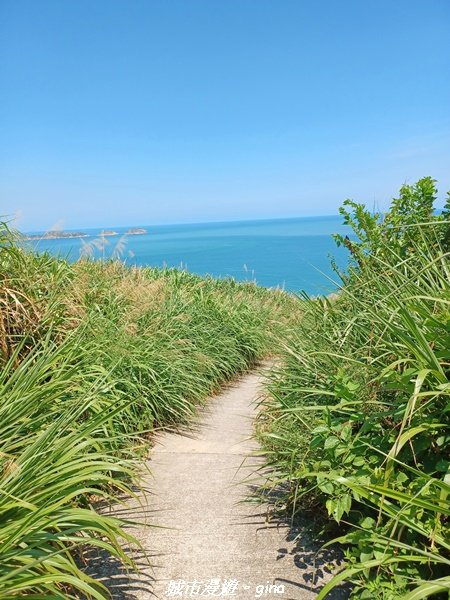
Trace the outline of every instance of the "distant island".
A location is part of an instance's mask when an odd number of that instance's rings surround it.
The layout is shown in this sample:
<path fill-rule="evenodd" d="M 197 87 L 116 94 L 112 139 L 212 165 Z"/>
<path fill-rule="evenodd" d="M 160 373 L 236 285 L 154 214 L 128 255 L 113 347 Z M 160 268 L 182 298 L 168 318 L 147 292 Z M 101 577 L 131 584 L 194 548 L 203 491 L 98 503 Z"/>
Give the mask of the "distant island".
<path fill-rule="evenodd" d="M 35 240 L 75 238 L 96 237 L 91 234 L 88 234 L 84 232 L 76 232 L 55 230 L 51 230 L 40 234 L 24 234 L 23 239 L 30 241 Z M 126 231 L 125 235 L 142 235 L 147 233 L 147 230 L 143 228 L 131 228 Z M 103 237 L 108 236 L 113 236 L 118 235 L 118 232 L 111 230 L 103 230 L 98 235 Z"/>
<path fill-rule="evenodd" d="M 75 232 L 53 231 L 48 231 L 41 234 L 25 234 L 24 237 L 25 240 L 34 240 L 49 239 L 72 238 L 80 238 L 89 237 L 89 235 L 85 233 L 81 232 Z"/>
<path fill-rule="evenodd" d="M 147 232 L 147 230 L 143 228 L 130 228 L 126 233 L 126 235 L 139 235 L 146 234 Z"/>

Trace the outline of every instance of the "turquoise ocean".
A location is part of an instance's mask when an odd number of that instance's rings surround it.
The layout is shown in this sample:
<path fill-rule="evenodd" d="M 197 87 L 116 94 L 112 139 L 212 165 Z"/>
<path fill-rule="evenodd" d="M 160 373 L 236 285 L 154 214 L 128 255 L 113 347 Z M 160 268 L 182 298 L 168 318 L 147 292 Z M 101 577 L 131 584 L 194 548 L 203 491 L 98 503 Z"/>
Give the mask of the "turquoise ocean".
<path fill-rule="evenodd" d="M 347 250 L 337 247 L 331 233 L 343 233 L 351 236 L 349 228 L 343 225 L 341 216 L 302 217 L 301 218 L 170 225 L 137 225 L 147 230 L 147 234 L 126 236 L 120 259 L 128 264 L 141 265 L 179 267 L 203 275 L 209 274 L 218 277 L 231 276 L 240 281 L 254 280 L 260 285 L 268 287 L 279 287 L 296 292 L 304 291 L 311 295 L 326 294 L 336 289 L 338 280 L 329 263 L 332 255 L 339 266 L 344 267 L 347 260 Z M 26 242 L 39 251 L 45 251 L 73 260 L 78 259 L 83 246 L 81 238 L 66 238 Z M 97 249 L 94 254 L 96 258 L 110 258 L 114 253 L 120 238 L 131 226 L 123 227 L 104 227 L 113 230 L 119 235 L 105 238 L 107 243 L 103 251 Z M 83 241 L 89 243 L 97 237 L 102 229 L 79 229 L 90 235 Z"/>

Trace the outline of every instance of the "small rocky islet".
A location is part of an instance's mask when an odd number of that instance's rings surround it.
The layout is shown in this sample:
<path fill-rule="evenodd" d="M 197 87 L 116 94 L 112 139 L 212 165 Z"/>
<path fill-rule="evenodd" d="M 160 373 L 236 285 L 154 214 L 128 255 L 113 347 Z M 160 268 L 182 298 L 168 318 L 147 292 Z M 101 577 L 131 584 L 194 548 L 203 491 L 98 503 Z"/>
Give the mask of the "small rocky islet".
<path fill-rule="evenodd" d="M 58 239 L 73 238 L 78 238 L 93 237 L 92 234 L 88 234 L 84 232 L 62 231 L 51 230 L 46 232 L 38 234 L 25 234 L 23 239 L 27 240 Z M 146 228 L 131 228 L 126 231 L 124 235 L 142 235 L 147 233 Z M 94 235 L 104 236 L 102 237 L 119 235 L 119 233 L 113 230 L 104 230 L 99 233 Z"/>

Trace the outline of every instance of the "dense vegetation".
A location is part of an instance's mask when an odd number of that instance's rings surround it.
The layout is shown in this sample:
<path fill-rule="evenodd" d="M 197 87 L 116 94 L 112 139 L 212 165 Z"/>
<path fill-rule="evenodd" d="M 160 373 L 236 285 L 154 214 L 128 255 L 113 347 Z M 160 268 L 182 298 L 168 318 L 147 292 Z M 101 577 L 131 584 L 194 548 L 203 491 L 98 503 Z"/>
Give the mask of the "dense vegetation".
<path fill-rule="evenodd" d="M 363 206 L 347 200 L 340 212 L 356 235 L 335 239 L 349 249 L 351 259 L 338 296 L 331 298 L 301 298 L 296 302 L 283 293 L 225 280 L 198 277 L 182 271 L 127 268 L 118 261 L 81 260 L 75 264 L 22 250 L 15 237 L 3 223 L 0 232 L 0 598 L 46 598 L 106 597 L 107 589 L 84 574 L 77 557 L 88 548 L 100 547 L 133 567 L 118 539 L 133 541 L 120 520 L 97 512 L 98 503 L 129 494 L 154 429 L 187 421 L 201 402 L 220 385 L 274 349 L 274 335 L 283 341 L 282 359 L 272 375 L 259 430 L 275 470 L 270 484 L 287 491 L 282 501 L 295 514 L 309 509 L 340 524 L 340 542 L 346 549 L 346 567 L 319 594 L 323 599 L 334 585 L 350 580 L 354 597 L 387 600 L 448 596 L 450 585 L 449 501 L 450 289 L 450 203 L 439 217 L 432 211 L 437 193 L 434 180 L 426 178 L 411 186 L 403 186 L 387 215 L 370 214 Z"/>
<path fill-rule="evenodd" d="M 95 511 L 100 500 L 111 501 L 129 492 L 154 428 L 186 421 L 198 405 L 223 383 L 271 351 L 270 333 L 281 327 L 291 301 L 285 294 L 227 280 L 197 277 L 182 271 L 126 268 L 120 262 L 83 260 L 75 264 L 21 250 L 14 235 L 2 223 L 0 235 L 0 597 L 60 598 L 105 597 L 108 591 L 84 573 L 76 556 L 96 546 L 131 564 L 118 542 L 121 537 L 133 542 L 120 520 Z"/>
<path fill-rule="evenodd" d="M 339 522 L 342 533 L 338 540 L 346 549 L 346 566 L 318 595 L 325 599 L 330 589 L 344 581 L 352 582 L 352 596 L 363 599 L 410 600 L 433 596 L 448 598 L 450 587 L 449 495 L 450 491 L 449 449 L 450 345 L 450 198 L 443 213 L 437 217 L 433 209 L 437 193 L 434 180 L 425 177 L 415 185 L 404 185 L 386 215 L 372 214 L 363 206 L 347 200 L 341 210 L 344 220 L 354 229 L 355 237 L 336 236 L 337 242 L 346 245 L 352 255 L 337 298 L 303 299 L 304 318 L 285 346 L 282 365 L 273 373 L 259 431 L 275 468 L 271 484 L 288 490 L 284 501 L 293 513 L 312 509 L 317 522 L 319 516 Z"/>

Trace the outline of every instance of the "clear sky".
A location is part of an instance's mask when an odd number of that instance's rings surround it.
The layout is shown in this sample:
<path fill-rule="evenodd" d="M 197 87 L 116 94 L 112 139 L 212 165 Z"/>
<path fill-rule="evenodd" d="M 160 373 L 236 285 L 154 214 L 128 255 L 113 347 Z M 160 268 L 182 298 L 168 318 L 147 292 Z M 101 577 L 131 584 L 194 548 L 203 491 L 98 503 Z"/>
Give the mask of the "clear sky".
<path fill-rule="evenodd" d="M 61 221 L 65 228 L 191 222 L 329 214 L 335 214 L 342 200 L 349 196 L 382 209 L 401 184 L 429 174 L 439 180 L 442 193 L 450 187 L 450 0 L 0 0 L 0 214 L 18 215 L 17 226 L 25 230 L 46 229 Z"/>

